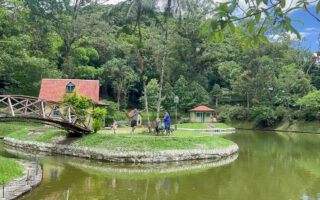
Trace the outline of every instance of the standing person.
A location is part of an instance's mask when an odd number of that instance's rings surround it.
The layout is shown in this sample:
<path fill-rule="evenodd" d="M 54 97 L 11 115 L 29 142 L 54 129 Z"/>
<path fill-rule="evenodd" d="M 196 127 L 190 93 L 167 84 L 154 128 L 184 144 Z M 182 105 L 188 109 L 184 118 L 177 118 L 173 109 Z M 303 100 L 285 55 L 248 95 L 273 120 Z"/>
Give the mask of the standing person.
<path fill-rule="evenodd" d="M 160 129 L 159 125 L 160 125 L 161 120 L 158 118 L 157 117 L 154 123 L 154 126 L 156 135 L 159 135 Z"/>
<path fill-rule="evenodd" d="M 170 115 L 168 111 L 165 112 L 164 121 L 165 129 L 167 136 L 170 132 L 170 129 L 171 119 Z"/>
<path fill-rule="evenodd" d="M 133 112 L 133 114 L 131 120 L 131 124 L 132 130 L 131 134 L 134 134 L 135 129 L 137 126 L 137 124 L 139 116 L 139 111 L 135 108 Z"/>
<path fill-rule="evenodd" d="M 115 135 L 116 133 L 116 131 L 118 124 L 116 120 L 113 120 L 112 128 L 114 132 Z"/>

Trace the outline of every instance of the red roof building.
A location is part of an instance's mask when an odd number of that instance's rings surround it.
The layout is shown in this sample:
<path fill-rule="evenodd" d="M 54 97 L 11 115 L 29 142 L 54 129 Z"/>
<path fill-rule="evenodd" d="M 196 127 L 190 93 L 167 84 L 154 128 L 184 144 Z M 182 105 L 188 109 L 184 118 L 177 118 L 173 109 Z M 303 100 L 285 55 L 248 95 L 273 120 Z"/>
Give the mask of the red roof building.
<path fill-rule="evenodd" d="M 214 109 L 210 108 L 206 106 L 201 105 L 189 110 L 190 114 L 190 121 L 194 123 L 209 123 L 213 122 L 214 114 Z"/>
<path fill-rule="evenodd" d="M 192 111 L 190 112 L 195 111 L 199 111 L 208 112 L 212 112 L 215 110 L 213 109 L 212 109 L 206 106 L 201 105 L 199 106 L 198 106 L 188 111 Z"/>
<path fill-rule="evenodd" d="M 69 79 L 43 79 L 41 83 L 40 93 L 39 94 L 39 98 L 47 101 L 54 102 L 61 102 L 63 101 L 63 97 L 64 95 L 72 92 L 76 92 L 81 95 L 92 99 L 96 104 L 105 105 L 107 105 L 101 102 L 100 103 L 99 94 L 99 80 L 89 80 Z"/>

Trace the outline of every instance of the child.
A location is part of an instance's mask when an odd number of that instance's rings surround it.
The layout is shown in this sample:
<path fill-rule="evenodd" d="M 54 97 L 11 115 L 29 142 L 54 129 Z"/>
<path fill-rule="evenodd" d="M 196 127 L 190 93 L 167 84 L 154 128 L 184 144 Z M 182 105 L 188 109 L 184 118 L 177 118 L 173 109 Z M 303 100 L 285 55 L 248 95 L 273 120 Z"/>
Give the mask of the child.
<path fill-rule="evenodd" d="M 118 125 L 116 120 L 113 120 L 112 127 L 112 128 L 114 132 L 114 134 L 116 134 L 116 130 Z"/>
<path fill-rule="evenodd" d="M 160 123 L 160 119 L 158 118 L 157 117 L 154 123 L 154 126 L 156 134 L 159 135 L 160 130 L 159 127 Z"/>

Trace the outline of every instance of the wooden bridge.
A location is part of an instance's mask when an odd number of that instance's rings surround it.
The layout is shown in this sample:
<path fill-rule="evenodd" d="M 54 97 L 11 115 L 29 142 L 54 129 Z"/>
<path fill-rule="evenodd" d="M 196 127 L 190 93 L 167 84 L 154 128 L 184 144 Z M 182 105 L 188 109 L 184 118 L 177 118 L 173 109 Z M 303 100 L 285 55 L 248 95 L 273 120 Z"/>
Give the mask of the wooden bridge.
<path fill-rule="evenodd" d="M 18 95 L 0 95 L 0 121 L 34 121 L 54 126 L 59 128 L 64 129 L 69 132 L 84 134 L 92 133 L 91 126 L 91 117 L 85 117 L 80 115 L 76 113 L 72 106 L 50 102 L 34 97 Z"/>

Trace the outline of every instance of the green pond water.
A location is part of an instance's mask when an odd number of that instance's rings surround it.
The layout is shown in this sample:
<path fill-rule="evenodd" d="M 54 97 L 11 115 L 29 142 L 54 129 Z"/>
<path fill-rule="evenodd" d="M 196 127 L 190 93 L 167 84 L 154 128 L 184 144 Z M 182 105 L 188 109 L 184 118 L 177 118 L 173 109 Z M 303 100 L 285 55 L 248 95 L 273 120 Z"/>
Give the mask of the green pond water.
<path fill-rule="evenodd" d="M 141 165 L 105 163 L 91 161 L 67 157 L 39 156 L 44 172 L 44 178 L 40 186 L 20 199 L 26 200 L 48 199 L 53 200 L 72 199 L 76 200 L 80 199 L 93 200 L 103 199 L 118 200 L 161 200 L 165 199 L 176 200 L 256 200 L 284 200 L 307 199 L 320 200 L 320 135 L 285 133 L 241 131 L 225 137 L 237 143 L 240 148 L 240 154 L 219 163 L 210 161 L 157 164 L 147 164 Z M 20 157 L 28 159 L 34 159 L 34 157 L 11 151 L 7 151 L 0 144 L 0 154 L 9 157 Z"/>

